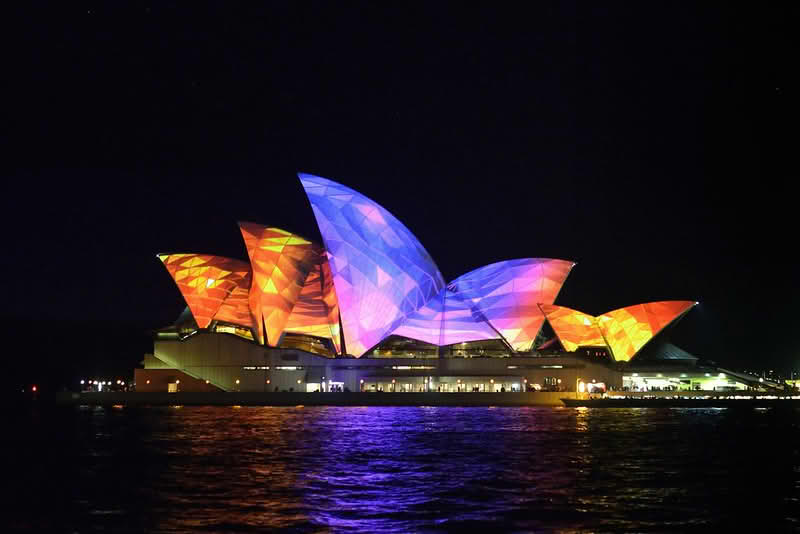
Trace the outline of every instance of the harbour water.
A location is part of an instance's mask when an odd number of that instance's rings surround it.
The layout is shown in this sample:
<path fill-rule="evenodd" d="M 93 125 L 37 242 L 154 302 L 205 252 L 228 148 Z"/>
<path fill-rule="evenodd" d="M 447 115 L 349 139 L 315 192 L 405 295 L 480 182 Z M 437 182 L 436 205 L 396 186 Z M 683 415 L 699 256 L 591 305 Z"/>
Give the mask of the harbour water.
<path fill-rule="evenodd" d="M 172 407 L 154 408 L 52 407 L 35 404 L 9 414 L 6 438 L 6 531 L 47 532 L 257 532 L 281 529 L 303 532 L 336 531 L 391 532 L 460 531 L 675 531 L 800 531 L 800 409 L 543 408 L 365 407 Z"/>

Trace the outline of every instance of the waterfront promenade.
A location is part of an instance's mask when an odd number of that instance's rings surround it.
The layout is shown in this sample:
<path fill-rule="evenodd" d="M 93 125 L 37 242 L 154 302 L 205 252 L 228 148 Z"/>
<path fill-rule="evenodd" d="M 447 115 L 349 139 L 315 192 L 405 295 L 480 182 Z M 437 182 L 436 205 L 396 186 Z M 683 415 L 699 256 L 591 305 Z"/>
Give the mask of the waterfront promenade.
<path fill-rule="evenodd" d="M 349 392 L 326 393 L 286 392 L 179 392 L 175 393 L 159 392 L 85 392 L 79 393 L 61 392 L 56 395 L 57 404 L 90 405 L 131 405 L 144 406 L 149 405 L 268 406 L 482 406 L 563 406 L 560 398 L 570 394 L 562 392 L 534 392 L 440 393 L 436 392 L 418 393 L 371 393 Z"/>
<path fill-rule="evenodd" d="M 584 393 L 577 395 L 573 392 L 534 392 L 440 393 L 436 392 L 418 393 L 370 393 L 348 392 L 329 393 L 283 392 L 173 392 L 61 392 L 56 395 L 56 403 L 63 405 L 106 405 L 151 406 L 187 405 L 202 406 L 435 406 L 565 406 L 608 407 L 707 407 L 800 405 L 800 397 L 755 395 L 749 395 L 744 392 L 684 392 L 618 393 L 604 398 L 592 398 Z"/>

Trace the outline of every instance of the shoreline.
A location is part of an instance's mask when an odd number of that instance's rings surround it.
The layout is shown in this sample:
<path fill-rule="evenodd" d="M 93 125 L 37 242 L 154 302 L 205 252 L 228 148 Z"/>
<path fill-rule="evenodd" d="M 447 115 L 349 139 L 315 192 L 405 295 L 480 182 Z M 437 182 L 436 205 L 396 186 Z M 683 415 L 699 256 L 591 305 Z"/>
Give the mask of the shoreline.
<path fill-rule="evenodd" d="M 589 398 L 584 394 L 579 398 L 569 398 L 565 392 L 529 392 L 393 393 L 371 393 L 349 392 L 325 393 L 287 392 L 88 392 L 58 392 L 55 398 L 56 405 L 125 406 L 308 406 L 432 406 L 477 407 L 500 406 L 514 407 L 535 406 L 605 408 L 668 408 L 787 407 L 800 407 L 800 397 L 750 396 L 719 395 L 714 397 L 694 395 L 687 397 L 623 397 Z"/>
<path fill-rule="evenodd" d="M 796 408 L 800 407 L 800 397 L 787 397 L 763 396 L 743 397 L 725 396 L 705 398 L 706 397 L 669 397 L 651 398 L 617 397 L 586 399 L 577 399 L 561 398 L 563 404 L 568 407 L 603 408 L 766 408 L 779 407 Z"/>
<path fill-rule="evenodd" d="M 561 400 L 565 392 L 488 392 L 484 393 L 470 392 L 441 393 L 437 392 L 411 393 L 321 392 L 317 393 L 297 392 L 178 392 L 174 393 L 160 392 L 58 392 L 56 396 L 56 405 L 114 405 L 137 406 L 173 406 L 177 405 L 210 406 L 413 406 L 517 406 L 564 406 Z"/>

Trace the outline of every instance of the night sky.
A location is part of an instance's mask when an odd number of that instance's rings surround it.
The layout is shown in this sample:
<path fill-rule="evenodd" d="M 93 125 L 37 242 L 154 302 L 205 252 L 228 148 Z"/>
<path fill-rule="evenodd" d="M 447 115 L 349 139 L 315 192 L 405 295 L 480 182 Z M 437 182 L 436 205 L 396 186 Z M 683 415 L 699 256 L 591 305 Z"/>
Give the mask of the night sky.
<path fill-rule="evenodd" d="M 374 199 L 405 223 L 429 251 L 447 280 L 487 263 L 521 257 L 551 257 L 577 261 L 556 303 L 596 314 L 649 300 L 686 299 L 701 302 L 674 330 L 673 341 L 693 354 L 736 368 L 800 368 L 800 348 L 792 313 L 798 305 L 795 181 L 798 114 L 796 8 L 665 3 L 537 3 L 526 10 L 471 8 L 459 4 L 237 3 L 177 6 L 171 3 L 66 3 L 27 5 L 9 14 L 11 44 L 5 48 L 3 125 L 4 337 L 33 340 L 17 364 L 32 366 L 39 350 L 66 372 L 81 374 L 113 364 L 129 370 L 148 346 L 144 330 L 172 323 L 185 305 L 156 252 L 203 252 L 247 259 L 236 223 L 241 219 L 279 226 L 319 241 L 319 232 L 296 173 L 308 172 L 339 181 Z"/>

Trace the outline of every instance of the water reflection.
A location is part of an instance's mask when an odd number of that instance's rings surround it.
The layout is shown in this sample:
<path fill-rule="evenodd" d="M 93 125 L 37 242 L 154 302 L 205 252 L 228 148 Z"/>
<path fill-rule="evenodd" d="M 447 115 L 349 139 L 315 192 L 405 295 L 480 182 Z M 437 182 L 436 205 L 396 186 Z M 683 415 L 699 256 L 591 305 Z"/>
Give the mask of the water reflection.
<path fill-rule="evenodd" d="M 698 526 L 715 529 L 739 527 L 745 510 L 759 510 L 762 530 L 768 525 L 783 528 L 798 520 L 797 500 L 800 496 L 800 413 L 794 412 L 681 409 L 604 409 L 392 407 L 381 408 L 253 407 L 206 408 L 72 409 L 35 424 L 40 439 L 27 441 L 22 458 L 51 458 L 43 468 L 56 483 L 49 486 L 23 485 L 22 493 L 56 504 L 59 519 L 35 518 L 35 509 L 23 501 L 18 509 L 20 530 L 131 531 L 253 531 L 287 528 L 297 531 L 342 530 L 366 531 L 492 528 L 502 530 L 686 530 Z M 60 435 L 59 448 L 52 448 L 54 433 Z"/>

